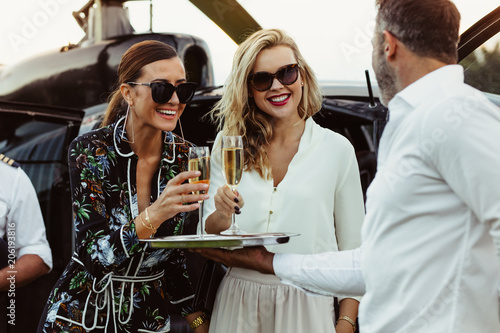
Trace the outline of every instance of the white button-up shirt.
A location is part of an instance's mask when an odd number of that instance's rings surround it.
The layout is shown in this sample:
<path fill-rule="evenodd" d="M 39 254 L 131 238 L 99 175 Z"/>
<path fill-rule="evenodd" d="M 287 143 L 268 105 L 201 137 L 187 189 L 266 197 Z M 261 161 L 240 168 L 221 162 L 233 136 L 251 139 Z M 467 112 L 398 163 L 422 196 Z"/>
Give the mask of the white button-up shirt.
<path fill-rule="evenodd" d="M 10 249 L 15 249 L 16 258 L 19 258 L 26 254 L 34 254 L 39 256 L 50 269 L 52 268 L 52 253 L 46 238 L 44 223 L 35 190 L 29 178 L 22 169 L 10 166 L 0 161 L 0 238 L 6 237 Z"/>
<path fill-rule="evenodd" d="M 500 332 L 499 299 L 500 267 L 498 259 L 500 238 L 500 110 L 486 99 L 483 93 L 463 83 L 463 69 L 456 64 L 438 69 L 410 85 L 394 97 L 389 104 L 390 120 L 384 132 L 380 143 L 377 174 L 367 192 L 367 213 L 362 230 L 363 250 L 324 254 L 315 258 L 277 256 L 275 260 L 275 273 L 285 281 L 313 291 L 326 290 L 332 293 L 361 293 L 367 288 L 359 309 L 360 330 L 371 333 L 402 332 L 414 333 L 423 332 Z M 329 260 L 331 267 L 320 272 L 316 281 L 311 271 L 320 266 L 316 261 L 323 262 Z M 303 278 L 308 279 L 307 284 L 300 282 Z M 359 278 L 361 267 L 364 280 Z M 297 267 L 298 263 L 308 267 Z"/>

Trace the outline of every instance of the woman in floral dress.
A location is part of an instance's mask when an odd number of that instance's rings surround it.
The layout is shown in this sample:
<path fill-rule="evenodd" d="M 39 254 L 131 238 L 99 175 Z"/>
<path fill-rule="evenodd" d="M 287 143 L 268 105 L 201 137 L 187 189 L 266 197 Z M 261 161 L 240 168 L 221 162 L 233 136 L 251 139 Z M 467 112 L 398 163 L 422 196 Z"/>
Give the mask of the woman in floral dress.
<path fill-rule="evenodd" d="M 69 166 L 76 238 L 74 255 L 51 293 L 38 332 L 168 332 L 170 328 L 169 308 L 177 308 L 197 332 L 207 332 L 204 313 L 192 308 L 193 291 L 188 279 L 183 251 L 169 249 L 153 249 L 138 240 L 150 237 L 182 234 L 185 213 L 199 208 L 197 201 L 207 199 L 207 194 L 193 195 L 194 191 L 207 190 L 206 185 L 191 185 L 186 180 L 197 176 L 198 172 L 187 172 L 187 151 L 191 145 L 171 132 L 194 93 L 196 85 L 186 81 L 183 64 L 172 47 L 157 41 L 146 41 L 134 45 L 123 55 L 118 70 L 119 86 L 111 97 L 102 128 L 85 134 L 75 139 L 69 147 Z"/>

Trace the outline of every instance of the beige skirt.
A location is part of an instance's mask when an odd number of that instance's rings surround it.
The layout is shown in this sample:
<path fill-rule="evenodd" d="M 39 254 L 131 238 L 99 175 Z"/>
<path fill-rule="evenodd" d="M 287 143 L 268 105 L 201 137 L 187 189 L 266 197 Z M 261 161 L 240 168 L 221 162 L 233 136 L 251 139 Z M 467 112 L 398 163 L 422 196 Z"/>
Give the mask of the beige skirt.
<path fill-rule="evenodd" d="M 309 296 L 297 288 L 282 284 L 278 278 L 273 275 L 266 275 L 255 271 L 239 268 L 231 268 L 222 281 L 218 290 L 210 325 L 209 333 L 279 333 L 283 332 L 292 333 L 310 333 L 335 332 L 335 319 L 333 297 L 317 296 Z"/>

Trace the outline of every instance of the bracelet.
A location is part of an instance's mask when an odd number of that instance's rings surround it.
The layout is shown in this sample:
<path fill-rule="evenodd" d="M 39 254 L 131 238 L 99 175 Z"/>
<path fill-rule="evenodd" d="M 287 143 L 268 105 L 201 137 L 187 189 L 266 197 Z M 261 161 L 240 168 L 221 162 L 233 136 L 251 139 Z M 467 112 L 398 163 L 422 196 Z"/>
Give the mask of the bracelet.
<path fill-rule="evenodd" d="M 205 312 L 201 312 L 203 313 L 195 319 L 190 323 L 189 324 L 190 326 L 193 330 L 200 326 L 206 321 L 207 317 Z"/>
<path fill-rule="evenodd" d="M 356 330 L 356 324 L 352 319 L 347 316 L 342 316 L 338 318 L 337 323 L 337 325 L 339 320 L 344 320 L 348 322 L 352 325 L 353 329 L 353 332 L 357 331 Z"/>
<path fill-rule="evenodd" d="M 157 229 L 158 228 L 155 228 L 150 220 L 150 219 L 147 208 L 145 208 L 145 215 L 146 215 L 145 219 L 149 224 L 151 228 L 151 229 L 153 232 L 152 236 L 156 233 Z"/>
<path fill-rule="evenodd" d="M 157 229 L 152 224 L 149 218 L 149 215 L 146 208 L 145 210 L 146 218 L 145 218 L 149 225 L 149 226 L 144 223 L 144 219 L 142 218 L 142 214 L 139 214 L 138 216 L 140 219 L 142 225 L 146 228 L 152 231 L 153 232 L 151 236 L 151 237 L 156 233 Z"/>

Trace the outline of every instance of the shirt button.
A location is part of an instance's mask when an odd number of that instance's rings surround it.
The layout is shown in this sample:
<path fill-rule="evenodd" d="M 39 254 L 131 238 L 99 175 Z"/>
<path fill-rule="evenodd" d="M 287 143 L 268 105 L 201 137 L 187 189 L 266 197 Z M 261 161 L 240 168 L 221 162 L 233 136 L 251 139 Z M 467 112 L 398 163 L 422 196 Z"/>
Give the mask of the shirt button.
<path fill-rule="evenodd" d="M 270 212 L 269 210 L 269 214 L 273 214 L 273 213 L 272 209 Z"/>
<path fill-rule="evenodd" d="M 274 192 L 278 191 L 277 190 L 276 186 L 274 189 Z"/>

